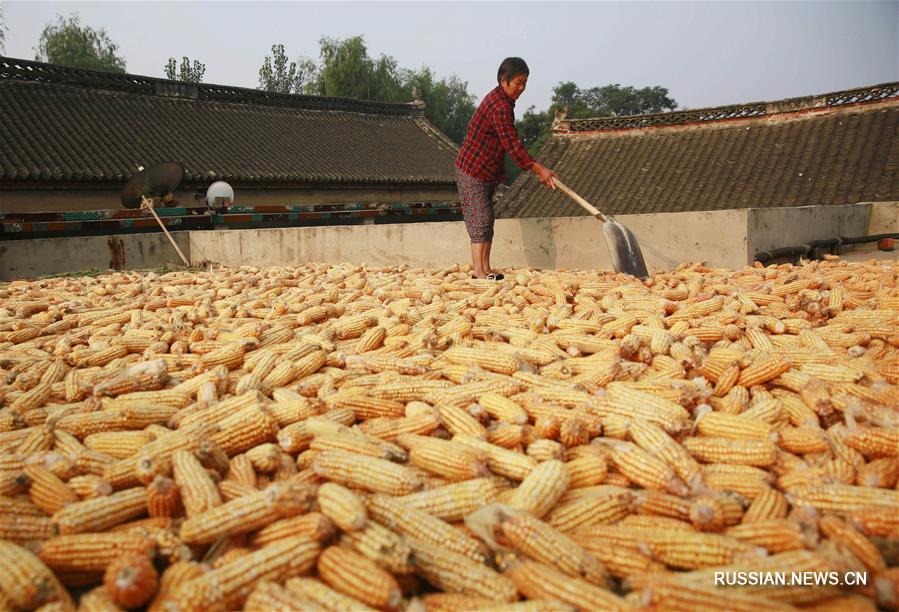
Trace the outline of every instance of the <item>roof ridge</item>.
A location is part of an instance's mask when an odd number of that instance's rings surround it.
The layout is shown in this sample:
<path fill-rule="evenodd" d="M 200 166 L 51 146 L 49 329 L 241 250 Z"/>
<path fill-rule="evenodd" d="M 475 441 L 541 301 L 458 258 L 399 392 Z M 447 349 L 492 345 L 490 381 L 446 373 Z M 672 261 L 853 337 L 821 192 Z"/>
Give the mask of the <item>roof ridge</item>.
<path fill-rule="evenodd" d="M 659 113 L 574 119 L 568 119 L 563 116 L 557 117 L 552 126 L 553 134 L 566 134 L 610 130 L 636 129 L 693 123 L 702 123 L 736 119 L 750 119 L 787 113 L 877 102 L 894 98 L 899 99 L 899 82 L 891 82 L 870 86 L 822 94 L 790 98 L 774 101 L 767 101 Z"/>
<path fill-rule="evenodd" d="M 184 98 L 197 100 L 253 104 L 261 106 L 288 107 L 309 110 L 348 112 L 394 116 L 424 116 L 423 104 L 419 102 L 404 103 L 398 102 L 385 102 L 339 97 L 273 93 L 255 89 L 208 83 L 190 83 L 127 73 L 116 73 L 72 67 L 21 59 L 0 56 L 0 80 L 40 82 L 137 94 Z"/>

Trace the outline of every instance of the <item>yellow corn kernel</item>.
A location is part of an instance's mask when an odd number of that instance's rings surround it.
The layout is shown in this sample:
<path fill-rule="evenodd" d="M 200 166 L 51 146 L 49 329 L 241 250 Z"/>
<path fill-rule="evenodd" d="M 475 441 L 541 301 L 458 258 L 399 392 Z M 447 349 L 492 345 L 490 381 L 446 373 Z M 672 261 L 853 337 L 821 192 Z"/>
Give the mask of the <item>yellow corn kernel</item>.
<path fill-rule="evenodd" d="M 348 489 L 335 483 L 325 483 L 318 488 L 317 497 L 319 506 L 323 515 L 327 517 L 340 529 L 346 532 L 357 531 L 365 526 L 367 519 L 367 512 L 363 500 L 357 495 Z"/>
<path fill-rule="evenodd" d="M 313 461 L 313 467 L 316 473 L 330 480 L 349 486 L 375 492 L 379 492 L 395 495 L 406 495 L 422 489 L 423 484 L 420 478 L 406 467 L 384 460 L 335 450 L 321 451 Z"/>
<path fill-rule="evenodd" d="M 337 546 L 332 546 L 322 552 L 318 559 L 318 572 L 324 582 L 339 592 L 372 607 L 386 609 L 396 608 L 400 602 L 402 595 L 399 585 L 393 576 L 362 555 L 351 550 Z"/>

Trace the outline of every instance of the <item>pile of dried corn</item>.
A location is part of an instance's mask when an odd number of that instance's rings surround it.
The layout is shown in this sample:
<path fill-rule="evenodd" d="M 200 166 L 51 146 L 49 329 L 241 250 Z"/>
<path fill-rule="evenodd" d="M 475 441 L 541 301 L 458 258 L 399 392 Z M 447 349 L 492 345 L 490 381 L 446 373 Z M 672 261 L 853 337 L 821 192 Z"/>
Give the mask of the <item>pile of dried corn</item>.
<path fill-rule="evenodd" d="M 788 608 L 792 605 L 860 609 L 896 606 L 899 566 L 889 543 L 899 537 L 899 266 L 895 263 L 846 264 L 840 261 L 731 271 L 689 265 L 646 282 L 600 273 L 517 271 L 501 282 L 475 281 L 456 268 L 438 271 L 315 265 L 165 274 L 116 273 L 96 278 L 68 278 L 6 283 L 0 294 L 0 609 L 67 609 L 106 610 L 149 605 L 149 610 L 541 609 L 613 609 L 649 604 L 674 610 Z M 868 571 L 868 587 L 714 587 L 713 573 L 719 571 Z"/>

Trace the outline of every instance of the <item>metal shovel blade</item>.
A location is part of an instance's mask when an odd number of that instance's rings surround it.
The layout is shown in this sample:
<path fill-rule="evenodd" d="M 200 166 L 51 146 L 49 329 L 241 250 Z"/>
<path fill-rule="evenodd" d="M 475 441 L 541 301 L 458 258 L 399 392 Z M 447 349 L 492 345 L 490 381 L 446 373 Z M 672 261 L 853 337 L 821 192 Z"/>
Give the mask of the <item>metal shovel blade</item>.
<path fill-rule="evenodd" d="M 613 220 L 607 220 L 603 225 L 603 233 L 609 249 L 614 271 L 634 276 L 642 280 L 647 279 L 649 275 L 644 258 L 636 237 L 627 227 Z"/>

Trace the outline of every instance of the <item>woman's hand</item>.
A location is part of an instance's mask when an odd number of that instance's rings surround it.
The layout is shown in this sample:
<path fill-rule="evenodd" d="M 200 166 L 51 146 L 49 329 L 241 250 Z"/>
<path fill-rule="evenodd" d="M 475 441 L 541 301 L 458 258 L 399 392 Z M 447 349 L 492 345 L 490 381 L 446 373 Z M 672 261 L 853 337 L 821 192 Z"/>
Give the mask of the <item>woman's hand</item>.
<path fill-rule="evenodd" d="M 550 169 L 543 166 L 535 161 L 531 169 L 538 175 L 539 179 L 543 184 L 552 189 L 556 188 L 553 178 L 559 178 L 557 174 Z"/>

